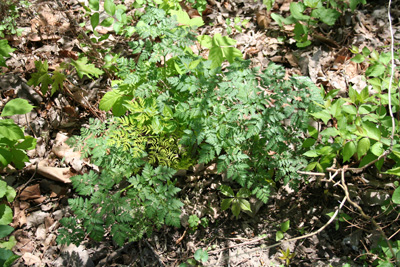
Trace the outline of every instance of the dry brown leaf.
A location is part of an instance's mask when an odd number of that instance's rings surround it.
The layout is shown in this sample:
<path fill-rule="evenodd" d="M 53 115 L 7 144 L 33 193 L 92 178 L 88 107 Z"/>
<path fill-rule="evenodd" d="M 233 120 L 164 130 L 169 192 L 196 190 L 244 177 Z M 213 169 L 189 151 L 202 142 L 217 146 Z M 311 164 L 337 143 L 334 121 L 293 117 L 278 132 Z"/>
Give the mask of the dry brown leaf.
<path fill-rule="evenodd" d="M 17 200 L 15 200 L 14 203 L 14 212 L 13 221 L 11 225 L 13 228 L 17 228 L 21 227 L 26 224 L 27 220 L 25 213 L 25 209 L 29 207 L 29 204 L 26 202 L 20 202 Z M 22 205 L 20 204 L 23 203 Z"/>
<path fill-rule="evenodd" d="M 264 10 L 260 10 L 262 11 L 257 12 L 256 16 L 257 24 L 261 29 L 266 29 L 268 28 L 270 23 L 270 19 L 266 11 Z"/>
<path fill-rule="evenodd" d="M 23 254 L 22 258 L 24 261 L 26 265 L 31 266 L 36 265 L 40 265 L 41 263 L 41 259 L 37 256 L 30 253 L 24 253 L 24 256 Z"/>
<path fill-rule="evenodd" d="M 48 161 L 44 160 L 40 161 L 36 169 L 36 165 L 32 165 L 28 167 L 27 166 L 27 170 L 33 172 L 36 170 L 36 172 L 46 178 L 56 181 L 64 183 L 71 183 L 70 178 L 75 175 L 70 169 L 71 168 L 66 168 L 52 167 L 46 166 Z"/>
<path fill-rule="evenodd" d="M 19 198 L 21 200 L 29 200 L 36 199 L 42 197 L 41 194 L 40 190 L 40 186 L 39 184 L 35 184 L 35 185 L 28 186 L 20 193 Z"/>

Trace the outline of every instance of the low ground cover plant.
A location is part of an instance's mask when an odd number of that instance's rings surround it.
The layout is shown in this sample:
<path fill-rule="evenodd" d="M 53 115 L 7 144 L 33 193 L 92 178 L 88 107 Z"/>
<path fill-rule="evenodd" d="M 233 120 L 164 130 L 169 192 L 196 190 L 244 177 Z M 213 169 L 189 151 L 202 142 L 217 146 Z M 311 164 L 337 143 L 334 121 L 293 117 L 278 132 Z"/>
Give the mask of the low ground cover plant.
<path fill-rule="evenodd" d="M 134 31 L 135 41 L 129 42 L 133 54 L 138 56 L 136 60 L 119 56 L 112 67 L 118 80 L 113 81 L 113 90 L 106 94 L 100 102 L 100 108 L 112 111 L 114 117 L 110 117 L 107 122 L 93 121 L 88 129 L 83 128 L 81 137 L 86 143 L 84 155 L 90 155 L 93 162 L 101 168 L 101 173 L 92 172 L 72 178 L 73 184 L 80 197 L 70 200 L 70 204 L 77 217 L 61 220 L 67 228 L 61 231 L 60 243 L 81 242 L 86 233 L 96 240 L 100 240 L 108 229 L 118 245 L 127 240 L 136 240 L 164 223 L 179 227 L 180 202 L 173 174 L 179 169 L 186 169 L 196 163 L 217 163 L 219 173 L 224 173 L 242 190 L 254 195 L 266 203 L 271 189 L 276 182 L 296 186 L 302 179 L 296 171 L 306 166 L 301 143 L 309 118 L 307 111 L 313 108 L 315 102 L 322 102 L 317 88 L 308 78 L 302 77 L 285 78 L 284 68 L 271 64 L 264 72 L 256 68 L 249 68 L 249 62 L 242 60 L 240 51 L 233 47 L 234 43 L 231 39 L 222 36 L 202 37 L 201 42 L 209 52 L 208 60 L 193 52 L 189 47 L 194 43 L 195 37 L 189 25 L 176 23 L 176 16 L 168 16 L 164 10 L 149 7 L 137 23 Z M 222 70 L 221 64 L 227 60 L 230 64 Z M 236 201 L 231 208 L 237 216 Z"/>

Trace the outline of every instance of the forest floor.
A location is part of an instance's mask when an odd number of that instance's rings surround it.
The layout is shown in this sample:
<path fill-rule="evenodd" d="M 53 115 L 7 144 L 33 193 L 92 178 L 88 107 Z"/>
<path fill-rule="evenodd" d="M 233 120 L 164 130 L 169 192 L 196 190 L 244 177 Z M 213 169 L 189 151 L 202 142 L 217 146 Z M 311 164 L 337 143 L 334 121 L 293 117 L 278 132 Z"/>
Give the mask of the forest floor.
<path fill-rule="evenodd" d="M 184 199 L 191 200 L 182 217 L 183 228 L 166 227 L 154 232 L 153 236 L 118 248 L 109 238 L 100 243 L 88 239 L 80 246 L 61 246 L 56 243 L 57 231 L 60 218 L 71 215 L 67 200 L 74 195 L 69 179 L 72 175 L 85 169 L 87 162 L 80 159 L 79 152 L 75 152 L 64 143 L 66 139 L 80 130 L 90 117 L 104 117 L 104 113 L 97 108 L 101 98 L 110 88 L 110 82 L 107 78 L 79 80 L 79 88 L 65 84 L 65 90 L 50 97 L 42 95 L 38 88 L 29 87 L 27 83 L 35 69 L 35 60 L 48 60 L 49 70 L 55 70 L 58 65 L 86 49 L 80 45 L 76 28 L 65 15 L 67 9 L 78 23 L 83 21 L 81 14 L 82 7 L 77 0 L 61 1 L 67 8 L 61 10 L 56 1 L 33 0 L 17 20 L 19 28 L 23 29 L 22 36 L 8 36 L 9 45 L 17 49 L 7 61 L 8 68 L 3 68 L 4 75 L 0 76 L 0 90 L 3 105 L 10 99 L 22 96 L 37 107 L 27 116 L 15 116 L 14 119 L 38 140 L 37 148 L 29 153 L 32 162 L 21 173 L 11 169 L 4 170 L 4 178 L 17 189 L 17 197 L 13 204 L 16 245 L 13 251 L 22 257 L 16 261 L 15 266 L 177 266 L 193 258 L 194 252 L 200 248 L 208 251 L 208 260 L 203 266 L 283 266 L 282 251 L 289 249 L 293 256 L 289 266 L 342 266 L 348 262 L 352 266 L 367 266 L 372 258 L 368 253 L 369 249 L 377 245 L 380 235 L 370 222 L 363 220 L 357 211 L 347 204 L 342 208 L 344 214 L 319 233 L 303 239 L 282 242 L 276 247 L 276 233 L 281 230 L 281 224 L 290 219 L 290 227 L 284 234 L 285 240 L 316 231 L 326 224 L 330 218 L 328 214 L 336 210 L 344 196 L 343 191 L 330 183 L 318 182 L 316 177 L 311 177 L 296 191 L 280 185 L 265 206 L 252 200 L 255 209 L 252 214 L 241 213 L 238 219 L 234 218 L 229 211 L 221 211 L 217 185 L 222 178 L 214 172 L 215 166 L 198 166 L 185 174 L 186 187 Z M 332 27 L 317 27 L 312 44 L 304 49 L 296 48 L 289 25 L 282 30 L 272 19 L 260 1 L 246 0 L 216 2 L 209 0 L 208 13 L 204 18 L 207 24 L 199 29 L 203 34 L 223 33 L 228 36 L 226 19 L 250 20 L 241 30 L 233 29 L 229 36 L 237 41 L 237 47 L 256 66 L 264 67 L 271 61 L 286 67 L 288 75 L 302 75 L 310 77 L 317 85 L 323 85 L 327 90 L 340 88 L 342 96 L 346 94 L 349 83 L 358 90 L 365 87 L 363 66 L 350 61 L 352 55 L 349 49 L 352 45 L 386 51 L 390 43 L 386 1 L 378 1 L 366 4 L 353 13 L 348 12 Z M 381 203 L 390 197 L 388 191 L 378 187 L 372 188 L 364 184 L 360 176 L 370 173 L 347 177 L 351 195 L 367 214 L 374 216 L 379 214 Z M 394 1 L 392 8 L 395 42 L 400 43 L 400 1 Z M 395 213 L 380 219 L 380 224 L 395 233 L 399 226 Z M 102 43 L 102 47 L 113 47 L 113 51 L 123 50 L 124 44 L 119 43 L 120 37 L 111 32 L 111 37 Z M 271 12 L 288 16 L 290 1 L 276 0 Z M 187 226 L 188 214 L 196 214 L 206 226 L 200 225 L 195 230 Z"/>

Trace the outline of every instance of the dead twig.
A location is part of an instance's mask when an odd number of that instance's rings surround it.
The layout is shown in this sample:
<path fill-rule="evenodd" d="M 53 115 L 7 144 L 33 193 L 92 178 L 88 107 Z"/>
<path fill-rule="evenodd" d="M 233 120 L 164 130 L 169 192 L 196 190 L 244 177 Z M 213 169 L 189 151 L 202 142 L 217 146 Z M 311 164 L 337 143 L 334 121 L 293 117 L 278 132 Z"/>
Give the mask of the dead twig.
<path fill-rule="evenodd" d="M 317 234 L 321 232 L 328 226 L 332 223 L 337 216 L 339 212 L 342 208 L 346 200 L 346 196 L 341 202 L 339 206 L 333 215 L 327 223 L 317 230 L 308 234 L 293 238 L 284 240 L 281 241 L 272 245 L 261 248 L 257 248 L 254 250 L 248 251 L 242 254 L 248 254 L 257 251 L 261 250 L 268 249 L 279 246 L 284 243 L 287 242 L 291 242 L 307 238 Z M 249 241 L 234 245 L 224 248 L 208 252 L 208 254 L 215 254 L 229 249 L 247 245 L 260 242 L 261 241 L 265 239 L 265 237 L 261 238 L 259 238 Z"/>

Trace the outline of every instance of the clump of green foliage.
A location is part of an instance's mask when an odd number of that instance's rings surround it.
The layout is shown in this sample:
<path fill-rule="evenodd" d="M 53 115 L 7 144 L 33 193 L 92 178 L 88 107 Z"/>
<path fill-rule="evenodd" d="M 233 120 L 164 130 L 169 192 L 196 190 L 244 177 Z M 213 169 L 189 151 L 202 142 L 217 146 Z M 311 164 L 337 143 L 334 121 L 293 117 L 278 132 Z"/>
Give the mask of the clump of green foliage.
<path fill-rule="evenodd" d="M 290 16 L 285 18 L 278 14 L 272 12 L 271 16 L 282 28 L 283 24 L 290 25 L 294 24 L 294 38 L 298 47 L 305 47 L 310 45 L 311 41 L 309 38 L 312 34 L 317 24 L 321 22 L 331 26 L 335 25 L 337 20 L 349 7 L 353 13 L 358 4 L 366 4 L 366 0 L 350 0 L 348 4 L 347 1 L 333 0 L 326 1 L 322 0 L 306 0 L 303 2 L 294 2 L 290 3 Z M 271 6 L 270 3 L 267 7 Z"/>
<path fill-rule="evenodd" d="M 324 99 L 324 103 L 317 112 L 311 113 L 316 119 L 321 119 L 327 126 L 332 121 L 331 125 L 319 133 L 315 128 L 309 127 L 310 137 L 304 141 L 303 146 L 311 149 L 304 154 L 314 160 L 308 165 L 307 170 L 314 170 L 323 171 L 332 165 L 334 158 L 338 159 L 338 164 L 347 164 L 355 161 L 361 167 L 366 165 L 382 156 L 384 152 L 388 150 L 391 144 L 392 120 L 388 109 L 391 108 L 393 113 L 399 112 L 400 106 L 397 92 L 391 92 L 392 107 L 387 106 L 389 97 L 387 90 L 389 86 L 390 64 L 390 53 L 379 53 L 365 48 L 361 51 L 353 47 L 352 51 L 357 54 L 352 60 L 358 63 L 364 63 L 368 64 L 366 71 L 367 81 L 370 85 L 359 92 L 350 85 L 348 98 L 335 98 L 339 90 L 333 90 L 328 93 L 322 92 Z M 398 129 L 399 121 L 395 119 L 395 129 L 393 150 L 388 156 L 396 162 L 395 166 L 386 173 L 399 175 L 400 153 Z M 374 163 L 378 170 L 380 171 L 384 162 L 384 157 Z M 392 87 L 396 88 L 400 82 L 395 77 L 392 82 Z M 322 142 L 316 142 L 320 135 Z M 400 57 L 397 52 L 394 57 Z M 374 89 L 374 93 L 369 92 Z"/>
<path fill-rule="evenodd" d="M 8 236 L 14 231 L 14 228 L 9 225 L 13 219 L 13 213 L 11 209 L 8 205 L 2 202 L 12 202 L 16 195 L 16 191 L 11 187 L 4 181 L 0 179 L 0 197 L 2 204 L 0 204 L 0 240 L 0 265 L 6 267 L 12 266 L 13 262 L 21 256 L 19 256 L 14 254 L 11 250 L 17 244 L 16 240 L 14 236 L 9 237 L 7 241 L 3 240 Z"/>
<path fill-rule="evenodd" d="M 16 168 L 21 169 L 25 166 L 25 162 L 30 161 L 26 154 L 26 150 L 30 150 L 35 148 L 36 144 L 36 139 L 30 136 L 25 136 L 23 130 L 11 119 L 6 119 L 2 118 L 4 119 L 0 119 L 0 167 L 3 168 L 9 164 L 13 164 Z M 2 112 L 0 116 L 5 117 L 14 115 L 19 114 L 25 114 L 30 112 L 33 108 L 33 106 L 29 104 L 27 100 L 21 99 L 13 99 L 7 103 L 4 107 Z"/>
<path fill-rule="evenodd" d="M 308 165 L 303 156 L 302 137 L 307 129 L 308 115 L 316 102 L 322 102 L 318 89 L 308 78 L 300 77 L 285 78 L 285 69 L 272 63 L 263 72 L 258 68 L 250 68 L 250 61 L 243 61 L 241 52 L 234 46 L 236 41 L 220 35 L 199 37 L 202 46 L 209 50 L 208 60 L 189 49 L 196 39 L 192 30 L 200 21 L 190 19 L 179 11 L 170 16 L 162 9 L 148 7 L 137 23 L 133 32 L 134 41 L 128 43 L 136 60 L 118 56 L 113 64 L 107 65 L 119 79 L 112 82 L 113 90 L 104 95 L 100 103 L 100 108 L 107 111 L 111 110 L 115 117 L 106 123 L 92 122 L 89 127 L 82 130 L 80 140 L 85 142 L 84 156 L 90 156 L 93 163 L 100 167 L 100 173 L 92 172 L 72 178 L 73 185 L 80 197 L 69 202 L 77 218 L 63 218 L 64 227 L 58 240 L 63 243 L 80 243 L 87 232 L 94 240 L 100 240 L 108 230 L 118 245 L 127 240 L 136 240 L 164 224 L 178 226 L 181 203 L 176 195 L 180 189 L 174 186 L 173 175 L 177 169 L 186 168 L 196 163 L 217 163 L 219 174 L 225 173 L 230 180 L 245 188 L 246 196 L 255 195 L 265 203 L 268 199 L 270 191 L 275 182 L 297 184 L 303 179 L 296 171 Z M 236 195 L 240 204 L 246 203 L 241 195 Z M 229 64 L 225 69 L 221 67 L 227 60 Z M 237 205 L 233 207 L 236 216 Z"/>
<path fill-rule="evenodd" d="M 20 34 L 21 32 L 17 27 L 15 19 L 16 20 L 19 16 L 19 10 L 24 7 L 27 7 L 31 4 L 27 1 L 17 0 L 5 0 L 0 2 L 0 37 L 4 37 L 6 33 L 12 35 L 16 34 Z"/>
<path fill-rule="evenodd" d="M 183 205 L 176 195 L 181 190 L 175 186 L 173 177 L 175 170 L 161 164 L 157 167 L 151 166 L 147 151 L 154 149 L 154 144 L 146 143 L 146 138 L 142 134 L 155 134 L 148 130 L 138 129 L 124 129 L 124 122 L 117 119 L 106 123 L 96 120 L 91 120 L 89 128 L 82 128 L 81 136 L 70 139 L 70 144 L 80 143 L 85 145 L 81 149 L 84 157 L 90 156 L 92 163 L 101 167 L 100 174 L 93 170 L 88 173 L 71 178 L 72 184 L 80 197 L 68 201 L 77 218 L 65 218 L 60 221 L 66 228 L 60 230 L 60 235 L 58 239 L 59 243 L 74 243 L 78 244 L 83 241 L 86 231 L 93 240 L 102 240 L 107 230 L 118 245 L 122 245 L 127 240 L 132 241 L 139 240 L 145 233 L 150 235 L 154 228 L 158 228 L 165 224 L 179 227 L 180 207 Z M 154 156 L 156 163 L 164 163 L 164 165 L 172 165 L 176 164 L 175 158 L 169 155 L 159 154 Z M 160 141 L 154 140 L 156 145 L 162 147 L 164 143 Z M 122 129 L 126 131 L 125 136 L 121 136 Z M 172 146 L 169 142 L 166 150 Z M 72 230 L 72 235 L 67 229 Z M 178 147 L 177 142 L 174 147 Z M 165 153 L 174 153 L 170 151 Z"/>
<path fill-rule="evenodd" d="M 6 119 L 2 118 L 0 121 L 0 168 L 3 168 L 10 164 L 19 169 L 23 168 L 29 159 L 26 154 L 26 150 L 34 149 L 36 145 L 36 139 L 30 136 L 25 136 L 23 130 L 11 119 Z M 16 195 L 16 191 L 4 181 L 0 180 L 0 199 L 2 204 L 0 204 L 0 238 L 2 239 L 0 242 L 0 266 L 12 266 L 12 263 L 20 257 L 16 255 L 10 250 L 15 246 L 16 242 L 15 237 L 11 236 L 7 241 L 2 240 L 12 233 L 14 229 L 8 225 L 12 222 L 13 214 L 11 209 L 5 202 L 12 202 Z M 5 117 L 20 114 L 25 114 L 30 112 L 33 107 L 25 99 L 13 99 L 5 105 L 0 116 Z"/>
<path fill-rule="evenodd" d="M 4 39 L 0 39 L 0 67 L 7 67 L 5 63 L 5 59 L 8 57 L 10 57 L 10 53 L 11 53 L 16 50 L 15 49 L 9 46 L 8 41 Z"/>

